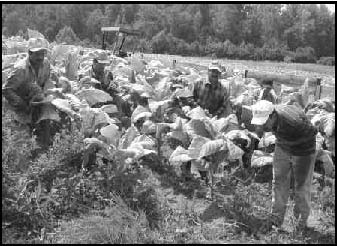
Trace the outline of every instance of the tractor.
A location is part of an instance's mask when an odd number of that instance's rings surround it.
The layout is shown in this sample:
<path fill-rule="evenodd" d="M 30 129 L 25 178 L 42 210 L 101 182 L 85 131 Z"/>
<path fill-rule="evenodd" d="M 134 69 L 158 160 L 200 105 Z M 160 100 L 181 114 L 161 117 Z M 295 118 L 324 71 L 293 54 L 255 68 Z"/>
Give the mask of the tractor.
<path fill-rule="evenodd" d="M 110 33 L 113 32 L 114 34 L 115 40 L 113 48 L 113 54 L 119 57 L 123 58 L 128 56 L 132 53 L 135 47 L 135 45 L 132 51 L 128 53 L 122 49 L 125 42 L 126 38 L 128 35 L 133 36 L 139 36 L 140 32 L 136 30 L 129 29 L 120 27 L 101 27 L 102 35 L 102 49 L 106 51 L 107 46 L 106 42 Z"/>

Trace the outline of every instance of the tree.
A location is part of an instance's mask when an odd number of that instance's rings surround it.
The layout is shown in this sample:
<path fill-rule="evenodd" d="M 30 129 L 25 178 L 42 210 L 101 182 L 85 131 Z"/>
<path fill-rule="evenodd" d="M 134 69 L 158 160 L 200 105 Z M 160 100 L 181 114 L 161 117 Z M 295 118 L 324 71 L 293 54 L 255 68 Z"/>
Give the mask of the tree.
<path fill-rule="evenodd" d="M 192 15 L 186 10 L 181 7 L 183 6 L 175 5 L 170 8 L 168 18 L 169 27 L 169 31 L 173 36 L 183 40 L 189 42 L 189 43 L 194 41 L 196 37 L 195 34 L 195 30 L 193 26 L 193 25 L 194 20 Z"/>
<path fill-rule="evenodd" d="M 202 43 L 205 43 L 207 37 L 211 32 L 210 27 L 211 29 L 211 24 L 210 9 L 210 5 L 208 4 L 201 4 L 199 5 L 200 21 L 198 31 L 200 34 L 200 41 L 202 41 Z"/>
<path fill-rule="evenodd" d="M 59 33 L 58 40 L 64 39 L 68 42 L 74 42 L 78 36 L 80 40 L 87 40 L 83 44 L 97 45 L 101 40 L 100 28 L 105 25 L 114 26 L 114 25 L 137 29 L 141 32 L 141 37 L 126 39 L 130 44 L 137 44 L 142 38 L 142 47 L 149 48 L 152 44 L 155 50 L 159 50 L 173 54 L 179 52 L 196 54 L 214 53 L 218 56 L 241 57 L 255 57 L 259 59 L 266 57 L 280 59 L 282 50 L 286 54 L 295 56 L 298 47 L 312 47 L 317 58 L 324 56 L 335 56 L 336 33 L 335 28 L 335 13 L 331 14 L 325 4 L 194 4 L 187 3 L 183 4 L 168 3 L 164 4 L 98 4 L 2 4 L 2 19 L 3 35 L 16 35 L 20 29 L 24 32 L 28 28 L 41 32 L 52 43 Z M 60 31 L 66 26 L 70 27 L 72 31 L 68 30 L 69 34 L 64 34 Z M 164 47 L 158 41 L 160 37 L 169 47 Z M 299 49 L 299 53 L 305 53 Z M 248 42 L 253 45 L 247 46 Z M 288 53 L 284 50 L 293 51 Z M 162 34 L 155 38 L 160 33 Z"/>
<path fill-rule="evenodd" d="M 110 25 L 112 25 L 116 21 L 118 16 L 121 11 L 121 4 L 107 4 L 105 8 L 105 15 L 108 19 Z"/>
<path fill-rule="evenodd" d="M 9 13 L 6 18 L 4 26 L 6 26 L 8 31 L 8 35 L 16 35 L 19 30 L 27 29 L 23 22 L 21 16 L 18 12 L 14 11 L 14 12 Z"/>
<path fill-rule="evenodd" d="M 107 17 L 105 17 L 101 10 L 102 9 L 95 9 L 90 13 L 86 23 L 86 25 L 88 29 L 87 31 L 92 41 L 98 41 L 94 39 L 98 34 L 100 37 L 101 33 L 101 27 L 103 26 L 107 26 L 109 21 Z"/>
<path fill-rule="evenodd" d="M 157 5 L 153 4 L 140 4 L 140 8 L 137 15 L 137 20 L 135 24 L 135 28 L 140 30 L 143 35 L 146 39 L 150 40 L 157 34 L 161 31 L 163 30 L 167 31 L 168 29 L 166 25 L 166 18 L 163 13 L 162 11 Z"/>
<path fill-rule="evenodd" d="M 281 15 L 281 4 L 261 4 L 258 6 L 261 23 L 262 27 L 261 32 L 261 37 L 264 44 L 272 45 L 271 44 L 273 43 L 269 43 L 272 41 L 276 43 L 279 43 L 280 37 L 282 36 Z"/>
<path fill-rule="evenodd" d="M 79 39 L 74 32 L 71 27 L 67 26 L 64 27 L 64 28 L 60 30 L 56 36 L 56 41 L 59 43 L 71 44 L 75 44 L 75 43 L 79 42 Z"/>
<path fill-rule="evenodd" d="M 239 44 L 242 38 L 241 32 L 242 26 L 243 6 L 242 4 L 220 4 L 214 6 L 213 11 L 212 24 L 215 35 L 222 42 L 228 39 L 235 44 Z"/>
<path fill-rule="evenodd" d="M 251 4 L 246 4 L 243 6 L 244 18 L 242 26 L 243 38 L 244 42 L 249 42 L 255 45 L 256 46 L 261 46 L 262 44 L 262 24 L 259 16 L 258 13 L 259 10 L 257 5 Z"/>

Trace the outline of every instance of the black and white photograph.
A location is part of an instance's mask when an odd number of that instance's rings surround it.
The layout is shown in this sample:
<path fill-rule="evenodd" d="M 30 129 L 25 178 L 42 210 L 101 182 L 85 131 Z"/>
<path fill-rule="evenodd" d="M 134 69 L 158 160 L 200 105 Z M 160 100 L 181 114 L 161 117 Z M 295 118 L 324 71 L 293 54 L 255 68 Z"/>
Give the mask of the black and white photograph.
<path fill-rule="evenodd" d="M 249 2 L 168 1 L 162 2 L 66 1 L 55 2 L 2 2 L 2 244 L 305 244 L 336 244 L 336 188 L 336 109 L 337 1 Z"/>

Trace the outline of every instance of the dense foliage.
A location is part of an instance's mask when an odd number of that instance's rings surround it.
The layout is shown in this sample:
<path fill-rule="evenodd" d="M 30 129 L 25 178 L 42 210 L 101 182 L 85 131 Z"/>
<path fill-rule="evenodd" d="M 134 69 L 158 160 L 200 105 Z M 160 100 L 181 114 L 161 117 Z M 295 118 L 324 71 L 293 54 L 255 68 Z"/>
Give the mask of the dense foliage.
<path fill-rule="evenodd" d="M 77 43 L 79 38 L 83 44 L 100 47 L 101 41 L 100 26 L 122 26 L 141 30 L 142 38 L 132 38 L 125 44 L 129 48 L 135 45 L 137 49 L 143 52 L 148 52 L 200 56 L 210 55 L 232 59 L 273 60 L 291 62 L 315 62 L 321 57 L 335 57 L 335 13 L 330 13 L 326 5 L 308 4 L 47 4 L 3 4 L 2 9 L 2 35 L 13 35 L 25 33 L 28 28 L 40 31 L 51 41 L 57 41 Z M 71 37 L 65 37 L 66 33 Z"/>

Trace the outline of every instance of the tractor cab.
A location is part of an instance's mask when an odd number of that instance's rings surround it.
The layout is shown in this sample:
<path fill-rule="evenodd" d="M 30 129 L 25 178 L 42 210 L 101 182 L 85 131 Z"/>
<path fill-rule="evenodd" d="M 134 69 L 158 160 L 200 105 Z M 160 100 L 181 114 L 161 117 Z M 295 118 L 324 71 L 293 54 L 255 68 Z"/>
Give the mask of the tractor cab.
<path fill-rule="evenodd" d="M 106 51 L 107 41 L 109 36 L 111 37 L 110 33 L 113 33 L 113 37 L 115 41 L 113 45 L 113 54 L 119 57 L 123 58 L 128 56 L 129 54 L 125 51 L 123 50 L 123 46 L 128 35 L 133 36 L 139 36 L 140 32 L 136 30 L 129 29 L 120 27 L 101 27 L 102 35 L 102 49 Z M 132 52 L 134 51 L 135 45 L 134 46 Z"/>

